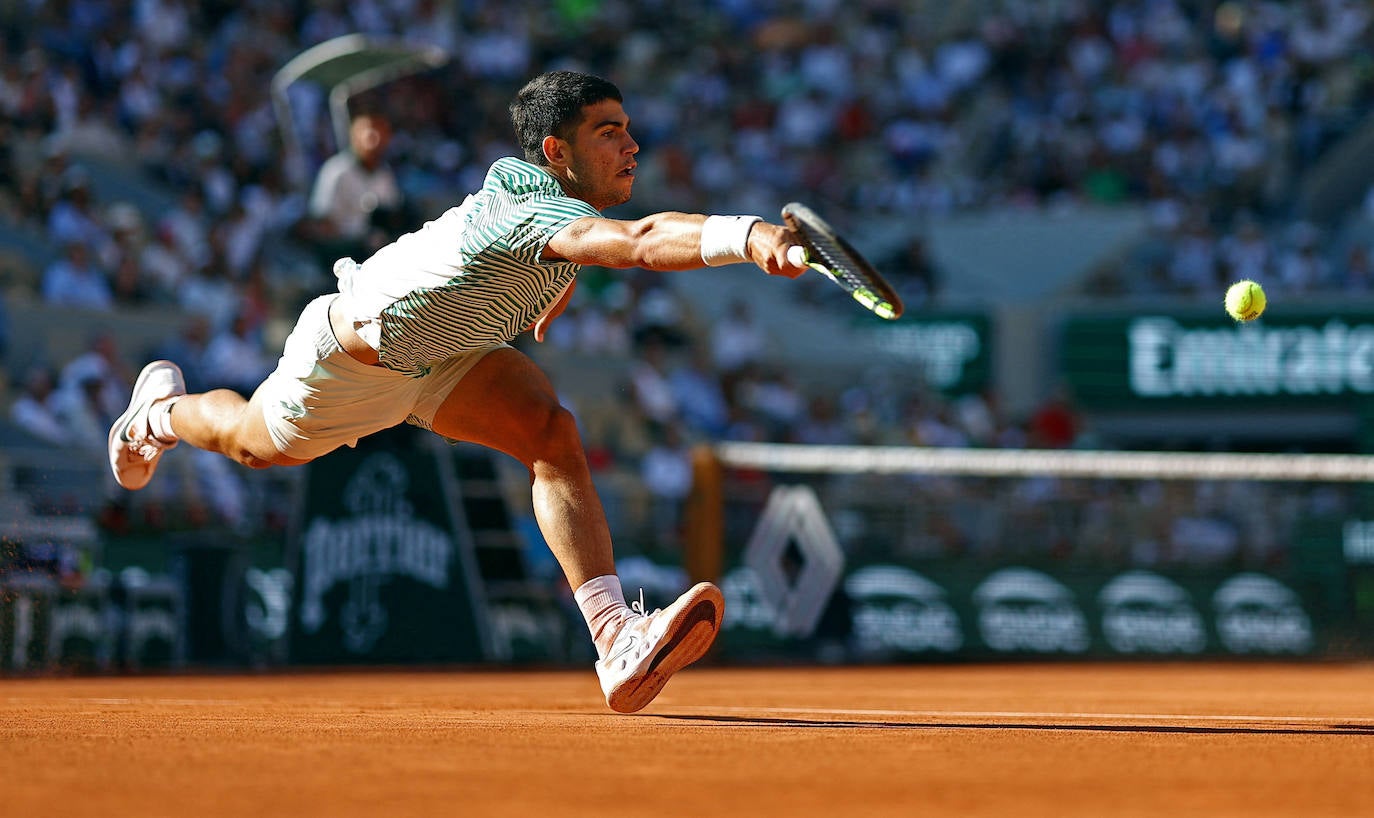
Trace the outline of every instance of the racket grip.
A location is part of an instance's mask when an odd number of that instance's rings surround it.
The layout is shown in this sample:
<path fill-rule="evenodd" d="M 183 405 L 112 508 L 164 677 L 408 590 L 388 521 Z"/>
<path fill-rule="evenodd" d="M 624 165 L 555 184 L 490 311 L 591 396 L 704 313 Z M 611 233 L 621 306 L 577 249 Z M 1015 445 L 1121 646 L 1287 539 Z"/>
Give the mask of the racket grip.
<path fill-rule="evenodd" d="M 788 247 L 786 257 L 789 263 L 795 266 L 803 266 L 807 264 L 810 256 L 804 246 L 798 245 L 793 245 Z"/>

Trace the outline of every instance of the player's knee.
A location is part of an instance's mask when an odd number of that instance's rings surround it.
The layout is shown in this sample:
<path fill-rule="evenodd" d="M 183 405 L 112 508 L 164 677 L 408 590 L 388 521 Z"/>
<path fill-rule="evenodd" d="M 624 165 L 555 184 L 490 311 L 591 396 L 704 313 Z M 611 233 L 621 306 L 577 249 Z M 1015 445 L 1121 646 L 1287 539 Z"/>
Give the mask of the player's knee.
<path fill-rule="evenodd" d="M 273 465 L 273 461 L 266 459 L 251 451 L 246 449 L 239 449 L 231 454 L 232 459 L 244 466 L 254 469 L 265 469 Z"/>
<path fill-rule="evenodd" d="M 543 426 L 543 435 L 546 440 L 556 445 L 580 446 L 580 436 L 575 418 L 571 412 L 561 405 L 554 405 L 547 410 Z"/>
<path fill-rule="evenodd" d="M 226 441 L 227 445 L 222 448 L 228 457 L 239 464 L 254 469 L 265 469 L 277 464 L 279 457 L 274 449 L 269 451 L 261 445 L 255 445 L 250 441 L 238 440 Z"/>
<path fill-rule="evenodd" d="M 560 405 L 554 404 L 546 409 L 541 422 L 538 426 L 538 437 L 537 448 L 544 458 L 558 458 L 574 453 L 581 456 L 581 441 L 576 420 L 572 413 Z"/>

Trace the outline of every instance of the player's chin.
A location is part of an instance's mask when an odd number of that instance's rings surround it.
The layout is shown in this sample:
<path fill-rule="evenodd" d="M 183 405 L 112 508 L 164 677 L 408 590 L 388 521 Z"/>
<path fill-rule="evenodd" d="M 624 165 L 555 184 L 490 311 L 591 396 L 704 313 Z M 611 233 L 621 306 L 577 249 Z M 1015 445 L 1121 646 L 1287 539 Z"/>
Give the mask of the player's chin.
<path fill-rule="evenodd" d="M 634 180 L 633 177 L 628 177 L 627 181 L 621 185 L 611 194 L 607 197 L 614 199 L 612 206 L 625 203 L 631 199 Z"/>

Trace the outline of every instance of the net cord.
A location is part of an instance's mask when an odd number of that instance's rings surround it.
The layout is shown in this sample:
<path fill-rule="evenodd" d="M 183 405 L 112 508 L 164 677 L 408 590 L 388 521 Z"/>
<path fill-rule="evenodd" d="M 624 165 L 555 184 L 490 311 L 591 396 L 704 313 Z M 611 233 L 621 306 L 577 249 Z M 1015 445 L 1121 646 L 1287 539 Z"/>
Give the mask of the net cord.
<path fill-rule="evenodd" d="M 724 466 L 784 473 L 950 474 L 984 476 L 1201 480 L 1231 479 L 1281 481 L 1374 482 L 1374 455 L 1219 453 L 961 449 L 884 446 L 844 446 L 727 442 L 714 445 L 715 455 Z"/>

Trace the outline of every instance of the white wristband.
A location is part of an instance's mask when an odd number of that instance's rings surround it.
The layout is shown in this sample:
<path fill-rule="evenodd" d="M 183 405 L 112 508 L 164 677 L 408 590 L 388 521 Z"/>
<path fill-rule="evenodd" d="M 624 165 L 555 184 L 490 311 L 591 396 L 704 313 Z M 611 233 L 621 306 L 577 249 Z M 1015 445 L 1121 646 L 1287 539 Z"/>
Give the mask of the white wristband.
<path fill-rule="evenodd" d="M 701 257 L 706 266 L 718 266 L 751 261 L 748 251 L 748 237 L 754 223 L 762 221 L 760 216 L 730 216 L 710 215 L 704 222 L 701 232 Z"/>

